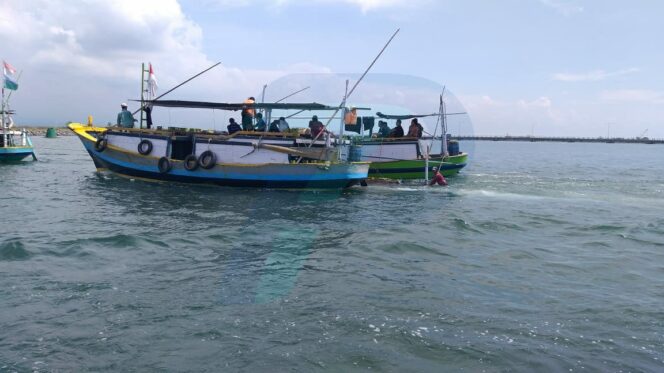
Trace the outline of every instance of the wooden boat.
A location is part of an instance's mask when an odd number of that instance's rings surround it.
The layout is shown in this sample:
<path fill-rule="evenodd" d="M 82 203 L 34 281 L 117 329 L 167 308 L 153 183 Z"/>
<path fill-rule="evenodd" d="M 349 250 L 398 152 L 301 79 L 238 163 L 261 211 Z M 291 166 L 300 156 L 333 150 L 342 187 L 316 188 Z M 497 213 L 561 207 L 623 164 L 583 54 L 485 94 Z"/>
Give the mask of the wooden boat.
<path fill-rule="evenodd" d="M 426 179 L 427 168 L 430 173 L 433 167 L 439 167 L 442 174 L 447 177 L 458 174 L 460 170 L 466 166 L 468 155 L 458 151 L 458 142 L 451 140 L 447 141 L 448 149 L 453 149 L 445 156 L 442 152 L 442 138 L 430 138 L 412 138 L 376 138 L 361 140 L 362 154 L 361 160 L 371 162 L 369 173 L 369 178 L 401 179 L 405 180 L 416 179 Z M 425 159 L 426 155 L 426 149 L 429 149 L 429 160 Z"/>
<path fill-rule="evenodd" d="M 293 188 L 345 188 L 361 183 L 368 177 L 369 162 L 349 162 L 341 149 L 343 142 L 334 142 L 329 138 L 317 141 L 302 138 L 296 134 L 273 134 L 266 132 L 237 132 L 231 135 L 206 131 L 172 128 L 165 130 L 133 129 L 115 127 L 103 128 L 74 123 L 68 126 L 77 135 L 92 158 L 98 170 L 108 170 L 121 175 L 150 180 L 211 184 L 240 187 Z M 153 106 L 199 108 L 240 111 L 248 105 L 242 103 L 236 104 L 164 100 L 149 102 Z M 309 104 L 252 104 L 255 110 L 262 109 L 266 111 L 268 123 L 273 109 L 320 110 L 334 110 L 338 108 L 313 103 Z"/>
<path fill-rule="evenodd" d="M 444 176 L 450 176 L 458 174 L 467 164 L 468 154 L 460 152 L 458 142 L 450 138 L 447 134 L 447 116 L 464 114 L 466 113 L 446 113 L 445 104 L 441 94 L 439 112 L 431 114 L 391 115 L 376 113 L 377 118 L 392 120 L 411 120 L 415 118 L 432 117 L 437 117 L 438 121 L 433 136 L 418 138 L 411 137 L 389 138 L 374 137 L 370 138 L 362 138 L 359 142 L 362 148 L 361 160 L 371 162 L 369 177 L 375 179 L 428 179 L 429 173 L 436 166 Z M 436 136 L 439 123 L 442 131 L 441 136 Z M 358 131 L 364 134 L 364 127 Z"/>

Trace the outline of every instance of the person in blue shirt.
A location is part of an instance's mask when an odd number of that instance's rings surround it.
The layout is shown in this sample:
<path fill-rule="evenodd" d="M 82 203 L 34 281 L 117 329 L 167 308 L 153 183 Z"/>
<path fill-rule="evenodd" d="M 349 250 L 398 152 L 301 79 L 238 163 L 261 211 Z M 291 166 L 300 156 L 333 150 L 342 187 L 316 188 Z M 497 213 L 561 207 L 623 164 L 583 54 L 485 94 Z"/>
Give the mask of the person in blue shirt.
<path fill-rule="evenodd" d="M 242 130 L 242 127 L 237 123 L 236 122 L 234 118 L 230 118 L 229 120 L 229 124 L 227 127 L 227 128 L 229 135 Z"/>
<path fill-rule="evenodd" d="M 121 107 L 121 111 L 117 116 L 117 125 L 126 128 L 133 128 L 136 121 L 133 116 L 131 112 L 127 109 L 127 104 L 122 102 Z"/>
<path fill-rule="evenodd" d="M 256 120 L 255 131 L 262 132 L 264 132 L 266 129 L 266 123 L 264 119 L 263 118 L 262 113 L 257 113 L 256 116 Z"/>
<path fill-rule="evenodd" d="M 389 127 L 387 122 L 382 120 L 378 122 L 379 129 L 378 132 L 378 137 L 382 137 L 386 138 L 390 136 L 391 129 Z"/>

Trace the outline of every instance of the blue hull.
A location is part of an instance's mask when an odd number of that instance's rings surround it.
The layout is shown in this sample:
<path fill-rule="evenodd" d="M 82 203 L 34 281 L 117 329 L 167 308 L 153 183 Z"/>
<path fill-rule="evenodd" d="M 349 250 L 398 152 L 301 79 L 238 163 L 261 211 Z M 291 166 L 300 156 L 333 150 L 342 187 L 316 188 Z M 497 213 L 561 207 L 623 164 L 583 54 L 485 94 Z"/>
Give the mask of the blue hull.
<path fill-rule="evenodd" d="M 33 148 L 21 147 L 17 147 L 13 148 L 0 148 L 0 162 L 17 162 L 22 160 L 27 157 L 32 156 L 33 152 Z"/>
<path fill-rule="evenodd" d="M 159 172 L 157 158 L 139 155 L 116 149 L 110 146 L 101 152 L 97 151 L 94 146 L 94 142 L 86 138 L 79 136 L 84 146 L 90 155 L 98 169 L 105 169 L 121 175 L 150 180 L 240 187 L 336 189 L 351 187 L 367 179 L 369 164 L 365 163 L 347 164 L 262 164 L 256 165 L 218 164 L 208 170 L 200 168 L 193 171 L 186 170 L 182 161 L 171 159 L 172 168 L 169 172 L 163 173 Z"/>

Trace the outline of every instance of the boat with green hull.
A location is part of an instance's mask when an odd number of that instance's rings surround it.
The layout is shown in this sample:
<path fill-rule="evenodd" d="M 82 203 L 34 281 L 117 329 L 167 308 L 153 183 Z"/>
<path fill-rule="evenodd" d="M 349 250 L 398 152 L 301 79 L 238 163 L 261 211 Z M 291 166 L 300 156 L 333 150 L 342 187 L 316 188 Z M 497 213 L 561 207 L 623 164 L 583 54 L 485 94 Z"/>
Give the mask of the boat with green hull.
<path fill-rule="evenodd" d="M 423 130 L 421 124 L 418 137 L 403 137 L 403 132 L 396 134 L 394 130 L 386 137 L 378 137 L 362 138 L 356 141 L 356 146 L 361 148 L 359 160 L 372 163 L 369 170 L 369 178 L 377 179 L 421 180 L 428 179 L 430 173 L 434 167 L 438 168 L 445 177 L 458 174 L 466 165 L 468 160 L 468 154 L 460 151 L 458 141 L 452 139 L 447 133 L 447 116 L 465 114 L 467 113 L 447 113 L 442 94 L 438 113 L 425 114 L 390 115 L 377 112 L 376 116 L 381 119 L 393 120 L 397 121 L 397 126 L 401 125 L 402 120 L 412 120 L 414 124 L 417 124 L 416 118 L 437 117 L 436 129 L 431 137 L 421 137 Z M 364 134 L 364 119 L 360 123 L 359 133 Z M 442 134 L 436 136 L 439 126 Z M 387 121 L 381 124 L 387 127 Z M 384 136 L 384 132 L 379 133 Z"/>
<path fill-rule="evenodd" d="M 452 176 L 458 174 L 460 170 L 466 166 L 468 156 L 465 152 L 452 156 L 448 156 L 443 159 L 439 158 L 430 158 L 428 164 L 426 160 L 422 159 L 392 161 L 388 162 L 372 162 L 369 171 L 369 178 L 376 179 L 400 179 L 405 180 L 426 179 L 425 168 L 429 167 L 427 171 L 432 172 L 432 167 L 439 167 L 442 174 L 446 177 Z"/>

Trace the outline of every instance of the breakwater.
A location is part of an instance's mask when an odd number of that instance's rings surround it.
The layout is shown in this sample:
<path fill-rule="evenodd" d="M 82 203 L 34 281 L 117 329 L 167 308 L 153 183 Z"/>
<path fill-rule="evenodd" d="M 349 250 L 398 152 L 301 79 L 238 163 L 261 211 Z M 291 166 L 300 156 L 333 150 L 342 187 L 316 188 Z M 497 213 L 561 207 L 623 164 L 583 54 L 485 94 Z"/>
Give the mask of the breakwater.
<path fill-rule="evenodd" d="M 543 137 L 521 136 L 458 136 L 454 139 L 463 140 L 490 141 L 514 141 L 537 142 L 568 142 L 591 143 L 629 143 L 652 144 L 664 144 L 664 139 L 636 138 L 601 138 L 565 137 Z"/>
<path fill-rule="evenodd" d="M 55 128 L 56 132 L 58 136 L 69 136 L 74 135 L 72 131 L 65 127 L 28 127 L 18 126 L 18 128 L 25 128 L 30 136 L 45 136 L 48 128 Z"/>

